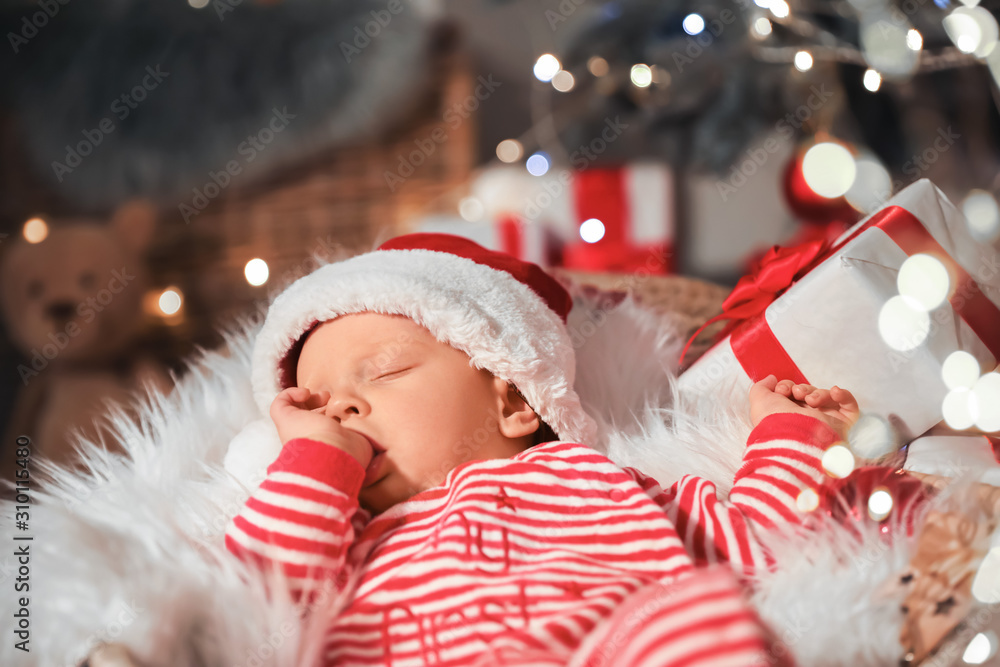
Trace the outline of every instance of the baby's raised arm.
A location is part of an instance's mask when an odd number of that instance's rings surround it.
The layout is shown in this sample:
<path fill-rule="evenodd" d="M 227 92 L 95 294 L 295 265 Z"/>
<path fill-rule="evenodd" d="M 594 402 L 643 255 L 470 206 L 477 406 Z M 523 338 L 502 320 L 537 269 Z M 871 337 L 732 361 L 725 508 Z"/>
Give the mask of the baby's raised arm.
<path fill-rule="evenodd" d="M 354 524 L 359 507 L 358 496 L 365 476 L 365 467 L 372 458 L 371 445 L 364 436 L 344 428 L 334 419 L 318 411 L 330 398 L 303 388 L 288 388 L 272 402 L 270 413 L 277 427 L 283 446 L 278 458 L 269 466 L 263 483 L 253 493 L 242 510 L 227 526 L 226 547 L 242 560 L 255 562 L 265 570 L 275 568 L 284 573 L 293 594 L 299 599 L 304 592 L 313 598 L 328 580 L 338 589 L 345 583 L 353 566 L 347 559 L 348 551 L 360 527 Z"/>

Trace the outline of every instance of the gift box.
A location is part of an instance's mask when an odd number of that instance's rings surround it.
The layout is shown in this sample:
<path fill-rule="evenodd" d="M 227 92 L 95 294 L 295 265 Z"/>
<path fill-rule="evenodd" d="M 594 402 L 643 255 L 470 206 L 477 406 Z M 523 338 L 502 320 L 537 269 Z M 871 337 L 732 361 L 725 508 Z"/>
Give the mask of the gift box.
<path fill-rule="evenodd" d="M 569 228 L 567 244 L 563 253 L 563 266 L 575 270 L 626 273 L 642 271 L 654 274 L 666 274 L 674 272 L 673 247 L 675 225 L 673 183 L 670 171 L 665 165 L 654 163 L 637 163 L 617 168 L 588 168 L 572 174 L 563 200 L 554 202 L 553 212 L 560 212 L 566 219 L 562 225 Z M 584 227 L 590 219 L 600 221 L 599 236 Z"/>
<path fill-rule="evenodd" d="M 560 265 L 580 271 L 627 273 L 640 271 L 663 274 L 672 272 L 675 219 L 675 201 L 672 172 L 667 165 L 656 162 L 638 162 L 614 167 L 598 167 L 583 165 L 576 169 L 555 166 L 542 176 L 530 176 L 523 168 L 497 167 L 484 171 L 473 186 L 473 192 L 485 205 L 487 210 L 516 212 L 526 224 L 538 224 L 553 231 L 565 244 Z"/>
<path fill-rule="evenodd" d="M 538 223 L 525 221 L 515 214 L 504 213 L 489 221 L 471 222 L 457 218 L 435 216 L 422 219 L 414 225 L 414 232 L 441 233 L 453 234 L 472 240 L 488 249 L 505 252 L 520 259 L 532 262 L 544 267 L 556 266 L 560 260 L 563 243 L 552 229 Z"/>
<path fill-rule="evenodd" d="M 1000 487 L 1000 462 L 998 462 L 996 448 L 1000 440 L 982 435 L 925 435 L 914 440 L 908 446 L 904 469 L 920 473 L 950 478 L 967 478 Z"/>
<path fill-rule="evenodd" d="M 943 419 L 942 403 L 949 391 L 942 375 L 942 364 L 956 349 L 971 353 L 983 373 L 995 368 L 1000 350 L 1000 258 L 995 249 L 974 240 L 962 215 L 928 180 L 921 180 L 900 192 L 882 209 L 853 226 L 832 244 L 818 241 L 793 248 L 772 248 L 749 276 L 742 278 L 724 305 L 724 313 L 711 321 L 730 319 L 723 338 L 678 378 L 681 392 L 689 395 L 722 394 L 729 400 L 746 402 L 750 385 L 770 374 L 823 387 L 840 386 L 854 393 L 862 410 L 888 419 L 906 443 Z M 918 255 L 937 259 L 947 272 L 947 298 L 921 315 L 910 294 L 902 295 L 898 278 L 905 261 Z M 923 282 L 930 293 L 940 287 L 932 271 L 917 261 L 908 263 L 906 291 Z"/>

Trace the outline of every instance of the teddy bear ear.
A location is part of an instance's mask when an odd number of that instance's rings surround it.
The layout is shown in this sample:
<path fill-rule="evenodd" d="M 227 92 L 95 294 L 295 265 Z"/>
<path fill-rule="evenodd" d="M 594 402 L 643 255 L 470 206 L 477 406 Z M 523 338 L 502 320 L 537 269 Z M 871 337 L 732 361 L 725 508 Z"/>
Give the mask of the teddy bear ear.
<path fill-rule="evenodd" d="M 154 232 L 157 215 L 156 209 L 149 201 L 142 199 L 126 201 L 116 210 L 112 218 L 111 225 L 129 247 L 135 251 L 141 251 L 149 245 Z"/>

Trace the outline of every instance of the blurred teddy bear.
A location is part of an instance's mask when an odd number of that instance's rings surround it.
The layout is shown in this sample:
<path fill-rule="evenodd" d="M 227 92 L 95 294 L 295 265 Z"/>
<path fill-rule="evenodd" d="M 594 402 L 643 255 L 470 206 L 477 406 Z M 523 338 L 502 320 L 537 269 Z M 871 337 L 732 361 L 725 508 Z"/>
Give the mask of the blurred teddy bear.
<path fill-rule="evenodd" d="M 0 258 L 0 308 L 11 339 L 27 360 L 17 367 L 18 382 L 22 385 L 1 450 L 8 450 L 0 466 L 6 480 L 12 479 L 13 443 L 18 436 L 26 435 L 32 439 L 32 455 L 70 464 L 75 456 L 73 431 L 77 429 L 89 438 L 99 437 L 94 421 L 106 412 L 105 400 L 127 401 L 131 393 L 148 383 L 165 390 L 171 385 L 167 373 L 159 363 L 143 358 L 135 344 L 142 325 L 142 302 L 147 282 L 143 256 L 154 231 L 157 213 L 149 203 L 137 199 L 118 208 L 109 223 L 99 220 L 59 220 L 49 226 L 49 234 L 40 242 L 32 244 L 21 238 L 13 241 Z M 102 434 L 109 450 L 121 448 Z"/>

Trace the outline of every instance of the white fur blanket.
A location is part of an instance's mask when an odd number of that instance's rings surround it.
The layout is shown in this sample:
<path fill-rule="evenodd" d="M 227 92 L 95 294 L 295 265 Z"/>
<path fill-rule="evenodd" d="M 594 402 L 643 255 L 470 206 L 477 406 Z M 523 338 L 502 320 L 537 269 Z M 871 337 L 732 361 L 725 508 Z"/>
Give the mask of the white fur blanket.
<path fill-rule="evenodd" d="M 287 667 L 312 664 L 322 636 L 325 615 L 316 613 L 304 624 L 277 585 L 269 597 L 261 580 L 250 575 L 222 546 L 226 522 L 239 510 L 249 491 L 222 466 L 230 442 L 246 426 L 262 418 L 251 395 L 249 374 L 254 328 L 245 327 L 227 336 L 227 352 L 202 352 L 170 395 L 144 398 L 138 423 L 131 422 L 120 409 L 108 412 L 108 424 L 128 446 L 126 457 L 107 455 L 96 441 L 83 443 L 86 474 L 35 462 L 29 493 L 28 530 L 16 530 L 14 504 L 3 504 L 4 555 L 0 557 L 0 637 L 0 665 L 51 666 L 77 664 L 98 642 L 122 642 L 148 667 L 232 666 Z M 599 447 L 620 464 L 635 466 L 668 485 L 685 472 L 705 476 L 727 491 L 751 426 L 744 405 L 723 405 L 706 398 L 696 404 L 679 397 L 672 381 L 682 343 L 663 318 L 643 310 L 629 299 L 610 312 L 599 311 L 578 294 L 569 325 L 579 334 L 577 387 L 584 404 L 600 425 Z M 861 542 L 832 531 L 824 542 L 789 538 L 776 545 L 780 567 L 762 579 L 753 601 L 780 640 L 775 651 L 790 651 L 802 665 L 895 665 L 901 657 L 899 596 L 875 600 L 871 592 L 909 561 L 908 544 L 900 538 L 890 550 L 874 531 Z M 16 648 L 21 596 L 28 597 L 28 653 Z M 20 571 L 14 550 L 28 545 L 27 571 Z M 31 592 L 14 593 L 18 577 L 24 577 Z"/>

